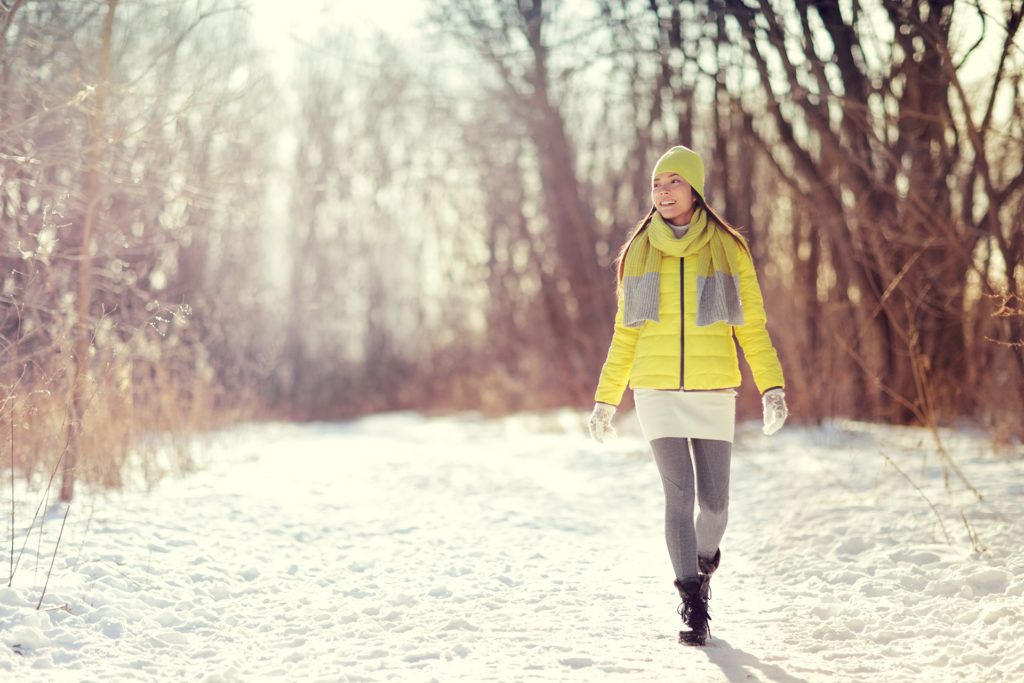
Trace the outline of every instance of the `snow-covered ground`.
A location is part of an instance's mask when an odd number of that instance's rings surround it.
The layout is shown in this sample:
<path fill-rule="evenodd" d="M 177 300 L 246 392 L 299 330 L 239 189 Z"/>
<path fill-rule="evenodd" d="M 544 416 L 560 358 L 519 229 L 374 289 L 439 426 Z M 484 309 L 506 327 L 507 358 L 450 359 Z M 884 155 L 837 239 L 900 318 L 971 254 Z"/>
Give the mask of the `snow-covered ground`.
<path fill-rule="evenodd" d="M 65 511 L 59 506 L 31 533 L 11 588 L 0 588 L 0 679 L 25 681 L 196 680 L 455 681 L 1024 681 L 1024 455 L 1019 447 L 994 454 L 989 443 L 966 433 L 945 434 L 946 447 L 985 499 L 978 502 L 953 476 L 949 490 L 926 431 L 841 422 L 813 430 L 790 427 L 768 439 L 752 424 L 741 425 L 734 455 L 731 518 L 713 587 L 712 638 L 704 649 L 677 645 L 676 595 L 663 542 L 661 484 L 631 415 L 616 420 L 621 437 L 602 446 L 584 438 L 584 413 L 564 412 L 496 420 L 391 414 L 335 425 L 252 425 L 218 435 L 198 456 L 204 467 L 186 478 L 165 480 L 153 490 L 79 497 L 71 508 L 41 610 L 36 609 Z M 39 500 L 24 493 L 16 502 L 16 554 Z"/>

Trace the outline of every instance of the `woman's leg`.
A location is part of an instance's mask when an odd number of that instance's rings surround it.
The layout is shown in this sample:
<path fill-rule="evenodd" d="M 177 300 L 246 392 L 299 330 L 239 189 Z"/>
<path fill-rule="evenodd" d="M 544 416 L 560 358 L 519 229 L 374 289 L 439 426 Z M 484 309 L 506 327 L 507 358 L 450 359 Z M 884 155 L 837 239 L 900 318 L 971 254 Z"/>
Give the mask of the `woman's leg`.
<path fill-rule="evenodd" d="M 696 520 L 696 551 L 702 558 L 711 559 L 719 547 L 725 531 L 728 519 L 729 488 L 732 444 L 726 441 L 699 439 L 693 439 L 692 443 L 699 511 Z"/>
<path fill-rule="evenodd" d="M 694 480 L 694 469 L 687 438 L 667 438 L 651 440 L 654 457 L 661 476 L 665 494 L 665 534 L 670 557 L 677 579 L 682 580 L 698 577 L 697 556 L 697 544 L 693 517 L 695 493 Z"/>

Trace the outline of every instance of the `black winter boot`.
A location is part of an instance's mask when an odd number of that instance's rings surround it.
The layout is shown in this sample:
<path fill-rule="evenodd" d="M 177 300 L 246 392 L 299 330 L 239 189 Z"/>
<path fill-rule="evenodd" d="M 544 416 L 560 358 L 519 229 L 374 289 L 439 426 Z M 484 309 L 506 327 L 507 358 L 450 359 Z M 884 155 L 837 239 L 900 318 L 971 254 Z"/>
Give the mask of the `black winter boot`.
<path fill-rule="evenodd" d="M 710 618 L 708 613 L 709 585 L 708 581 L 701 578 L 688 580 L 683 582 L 676 578 L 674 584 L 680 595 L 682 602 L 678 609 L 683 621 L 683 629 L 679 633 L 679 643 L 683 644 L 703 646 L 710 634 L 709 624 Z"/>

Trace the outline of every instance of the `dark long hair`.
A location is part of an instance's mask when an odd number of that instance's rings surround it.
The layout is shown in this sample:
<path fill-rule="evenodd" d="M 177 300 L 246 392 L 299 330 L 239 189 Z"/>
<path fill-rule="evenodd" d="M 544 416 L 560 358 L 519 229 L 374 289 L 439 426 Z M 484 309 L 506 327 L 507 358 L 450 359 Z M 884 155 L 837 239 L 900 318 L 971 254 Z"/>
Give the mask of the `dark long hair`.
<path fill-rule="evenodd" d="M 621 247 L 616 258 L 617 284 L 617 294 L 620 294 L 624 275 L 625 258 L 629 248 L 636 239 L 648 228 L 653 217 L 656 212 L 656 206 L 653 205 L 647 213 L 636 225 L 629 237 Z M 724 229 L 728 233 L 745 249 L 749 251 L 746 241 L 741 232 L 718 214 L 701 196 L 695 194 L 695 211 L 699 209 L 706 212 L 710 221 Z"/>

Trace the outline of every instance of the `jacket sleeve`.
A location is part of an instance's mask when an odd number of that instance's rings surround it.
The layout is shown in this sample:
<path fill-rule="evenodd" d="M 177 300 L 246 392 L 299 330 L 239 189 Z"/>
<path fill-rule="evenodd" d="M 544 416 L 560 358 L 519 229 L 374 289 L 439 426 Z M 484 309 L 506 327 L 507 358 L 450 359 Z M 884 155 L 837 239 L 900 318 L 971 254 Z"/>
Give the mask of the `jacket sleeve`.
<path fill-rule="evenodd" d="M 614 330 L 606 361 L 603 365 L 595 397 L 595 401 L 614 405 L 618 405 L 627 386 L 634 359 L 636 344 L 639 333 L 639 328 L 628 328 L 623 323 L 623 298 L 620 294 L 615 319 Z"/>
<path fill-rule="evenodd" d="M 755 383 L 760 393 L 772 388 L 785 386 L 782 368 L 766 327 L 766 316 L 763 300 L 752 258 L 745 251 L 741 251 L 739 267 L 740 292 L 744 314 L 744 325 L 734 327 L 734 333 L 743 351 L 745 359 L 750 367 Z"/>

